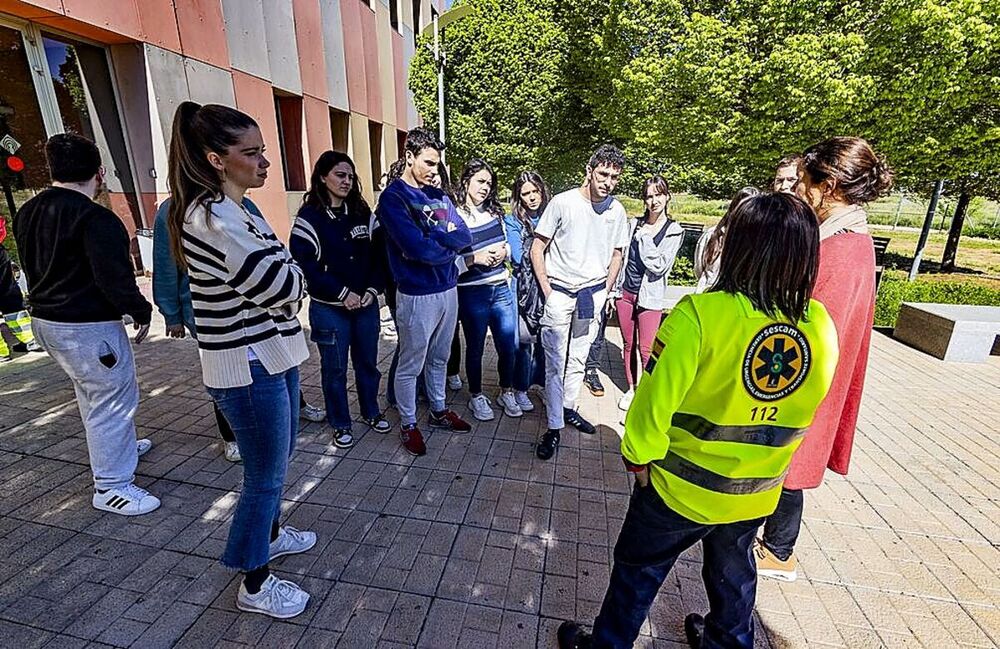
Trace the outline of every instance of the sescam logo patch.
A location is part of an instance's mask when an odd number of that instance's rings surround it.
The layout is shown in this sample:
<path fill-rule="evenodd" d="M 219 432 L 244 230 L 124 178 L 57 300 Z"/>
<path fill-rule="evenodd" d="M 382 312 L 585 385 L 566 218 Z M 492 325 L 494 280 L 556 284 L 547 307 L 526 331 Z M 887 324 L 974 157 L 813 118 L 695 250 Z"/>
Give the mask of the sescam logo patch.
<path fill-rule="evenodd" d="M 742 375 L 744 387 L 755 398 L 762 401 L 773 401 L 784 398 L 793 392 L 801 385 L 809 371 L 811 360 L 811 352 L 806 338 L 796 327 L 786 324 L 775 323 L 762 329 L 753 339 L 748 347 L 743 360 Z"/>

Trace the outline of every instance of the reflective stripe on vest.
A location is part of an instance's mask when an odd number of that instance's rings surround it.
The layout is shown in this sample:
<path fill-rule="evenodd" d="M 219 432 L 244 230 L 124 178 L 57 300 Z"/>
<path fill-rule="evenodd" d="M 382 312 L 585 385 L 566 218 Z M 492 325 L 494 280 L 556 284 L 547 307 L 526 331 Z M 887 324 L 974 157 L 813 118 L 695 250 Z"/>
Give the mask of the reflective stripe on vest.
<path fill-rule="evenodd" d="M 732 478 L 718 474 L 710 470 L 693 463 L 674 453 L 669 451 L 664 459 L 654 461 L 654 464 L 669 473 L 685 481 L 707 490 L 725 494 L 742 495 L 765 492 L 782 485 L 787 472 L 787 468 L 779 476 L 764 478 Z"/>
<path fill-rule="evenodd" d="M 703 441 L 718 441 L 735 442 L 774 447 L 785 447 L 804 435 L 807 429 L 765 425 L 735 426 L 729 426 L 717 425 L 700 416 L 686 413 L 675 413 L 672 417 L 671 424 L 689 433 L 693 436 Z"/>

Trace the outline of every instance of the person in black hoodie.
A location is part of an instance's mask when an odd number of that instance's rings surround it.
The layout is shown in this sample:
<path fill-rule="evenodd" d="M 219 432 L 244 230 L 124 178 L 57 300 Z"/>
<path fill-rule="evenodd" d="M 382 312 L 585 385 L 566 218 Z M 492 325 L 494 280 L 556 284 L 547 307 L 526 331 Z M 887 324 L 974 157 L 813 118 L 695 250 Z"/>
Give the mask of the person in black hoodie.
<path fill-rule="evenodd" d="M 123 324 L 123 316 L 130 316 L 136 327 L 135 344 L 139 344 L 148 333 L 153 306 L 140 294 L 129 255 L 129 236 L 119 217 L 93 200 L 102 185 L 104 172 L 98 148 L 91 140 L 67 132 L 48 139 L 45 149 L 53 185 L 25 203 L 15 215 L 13 230 L 29 288 L 28 301 L 36 340 L 69 376 L 73 384 L 85 430 L 95 488 L 92 503 L 95 508 L 117 514 L 140 515 L 157 509 L 161 501 L 133 482 L 138 457 L 152 446 L 150 440 L 137 440 L 134 418 L 140 398 L 131 346 Z"/>
<path fill-rule="evenodd" d="M 390 426 L 381 413 L 378 403 L 380 374 L 377 368 L 377 358 L 380 323 L 377 297 L 384 289 L 384 278 L 379 257 L 372 242 L 370 227 L 371 211 L 363 197 L 353 161 L 344 152 L 328 151 L 320 156 L 313 169 L 310 187 L 305 195 L 291 234 L 290 251 L 304 272 L 310 297 L 309 317 L 312 341 L 319 345 L 323 387 L 328 421 L 333 430 L 334 444 L 341 448 L 353 447 L 352 421 L 349 410 L 346 373 L 349 353 L 354 369 L 362 419 L 369 428 L 383 434 L 389 432 Z"/>

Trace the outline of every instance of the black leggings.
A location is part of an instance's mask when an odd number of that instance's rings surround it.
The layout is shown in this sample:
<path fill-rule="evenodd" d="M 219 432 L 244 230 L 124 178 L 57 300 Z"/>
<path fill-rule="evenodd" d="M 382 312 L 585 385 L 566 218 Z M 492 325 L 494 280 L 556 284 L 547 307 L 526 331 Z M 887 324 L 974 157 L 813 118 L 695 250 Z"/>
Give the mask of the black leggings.
<path fill-rule="evenodd" d="M 800 532 L 804 499 L 802 490 L 792 490 L 783 488 L 775 512 L 765 520 L 762 539 L 765 546 L 779 559 L 783 561 L 788 559 L 792 555 L 794 547 Z"/>

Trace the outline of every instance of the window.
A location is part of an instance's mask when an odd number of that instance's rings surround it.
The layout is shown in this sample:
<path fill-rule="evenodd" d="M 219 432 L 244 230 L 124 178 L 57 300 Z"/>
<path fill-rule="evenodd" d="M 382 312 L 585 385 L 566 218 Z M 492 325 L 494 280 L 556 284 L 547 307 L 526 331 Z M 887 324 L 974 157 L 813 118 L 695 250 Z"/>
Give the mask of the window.
<path fill-rule="evenodd" d="M 275 93 L 275 110 L 278 129 L 280 153 L 283 166 L 285 189 L 289 191 L 306 191 L 306 175 L 304 163 L 302 135 L 302 98 Z"/>
<path fill-rule="evenodd" d="M 372 182 L 377 185 L 382 174 L 382 125 L 375 122 L 369 121 L 368 128 L 369 136 Z"/>
<path fill-rule="evenodd" d="M 422 0 L 412 0 L 413 30 L 414 45 L 416 47 L 421 27 L 421 10 Z"/>
<path fill-rule="evenodd" d="M 407 135 L 407 131 L 401 130 L 397 130 L 397 144 L 398 158 L 402 158 L 405 157 L 405 143 Z"/>
<path fill-rule="evenodd" d="M 344 153 L 348 153 L 349 145 L 349 141 L 350 121 L 348 113 L 332 108 L 330 110 L 330 120 L 332 140 L 332 149 Z"/>
<path fill-rule="evenodd" d="M 399 31 L 399 0 L 389 0 L 389 5 L 390 21 L 391 27 L 397 31 Z"/>

